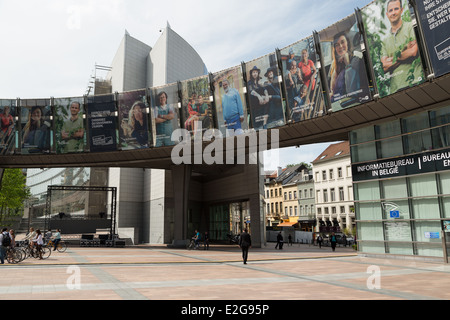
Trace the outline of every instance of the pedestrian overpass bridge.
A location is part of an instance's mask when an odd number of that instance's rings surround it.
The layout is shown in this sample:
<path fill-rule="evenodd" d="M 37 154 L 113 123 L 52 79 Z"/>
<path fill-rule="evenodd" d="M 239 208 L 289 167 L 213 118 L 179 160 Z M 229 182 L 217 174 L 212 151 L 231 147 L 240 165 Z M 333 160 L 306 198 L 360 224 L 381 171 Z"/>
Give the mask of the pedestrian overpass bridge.
<path fill-rule="evenodd" d="M 348 132 L 366 126 L 389 121 L 432 109 L 450 105 L 450 75 L 445 75 L 385 97 L 350 108 L 335 112 L 329 112 L 322 116 L 299 122 L 292 123 L 267 131 L 268 148 L 271 149 L 271 138 L 273 130 L 278 130 L 279 138 L 278 147 L 280 148 L 304 145 L 308 144 L 348 140 Z M 157 147 L 143 149 L 108 152 L 90 152 L 66 154 L 17 154 L 0 156 L 0 168 L 44 168 L 67 167 L 126 167 L 139 168 L 170 169 L 173 165 L 171 155 L 173 147 Z M 229 139 L 238 139 L 235 137 L 223 138 L 224 151 Z M 245 150 L 248 154 L 250 147 L 247 139 Z M 194 165 L 193 169 L 201 169 L 204 165 Z M 195 157 L 196 150 L 192 146 L 192 157 Z M 238 149 L 238 144 L 234 142 L 235 150 Z M 203 149 L 209 144 L 203 143 Z M 256 132 L 259 137 L 261 132 Z"/>

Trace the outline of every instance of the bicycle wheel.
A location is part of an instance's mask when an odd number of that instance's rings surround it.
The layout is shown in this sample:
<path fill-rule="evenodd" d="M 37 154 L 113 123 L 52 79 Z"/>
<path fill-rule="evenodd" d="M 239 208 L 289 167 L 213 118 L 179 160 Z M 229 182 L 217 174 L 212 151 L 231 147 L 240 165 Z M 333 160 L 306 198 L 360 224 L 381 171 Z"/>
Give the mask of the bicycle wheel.
<path fill-rule="evenodd" d="M 17 251 L 13 249 L 8 249 L 7 252 L 6 257 L 8 262 L 12 264 L 15 264 L 20 262 L 21 260 L 21 255 L 20 251 Z"/>
<path fill-rule="evenodd" d="M 51 253 L 51 249 L 47 247 L 43 247 L 41 248 L 42 254 L 42 259 L 46 259 L 50 257 Z"/>
<path fill-rule="evenodd" d="M 57 248 L 56 248 L 58 252 L 62 253 L 66 251 L 67 250 L 67 246 L 65 242 L 61 241 L 60 241 L 57 246 Z"/>
<path fill-rule="evenodd" d="M 195 243 L 192 241 L 191 240 L 187 247 L 188 250 L 192 250 L 194 247 Z"/>

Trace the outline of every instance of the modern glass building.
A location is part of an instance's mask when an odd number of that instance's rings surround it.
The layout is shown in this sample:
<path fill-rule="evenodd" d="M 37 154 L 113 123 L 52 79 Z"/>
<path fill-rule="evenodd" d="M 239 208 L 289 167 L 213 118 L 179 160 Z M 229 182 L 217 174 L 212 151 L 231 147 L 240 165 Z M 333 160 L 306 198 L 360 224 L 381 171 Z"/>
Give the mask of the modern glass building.
<path fill-rule="evenodd" d="M 350 133 L 352 163 L 359 246 L 359 252 L 374 254 L 429 257 L 447 260 L 450 249 L 450 148 L 450 106 L 416 114 L 397 120 L 355 130 Z"/>

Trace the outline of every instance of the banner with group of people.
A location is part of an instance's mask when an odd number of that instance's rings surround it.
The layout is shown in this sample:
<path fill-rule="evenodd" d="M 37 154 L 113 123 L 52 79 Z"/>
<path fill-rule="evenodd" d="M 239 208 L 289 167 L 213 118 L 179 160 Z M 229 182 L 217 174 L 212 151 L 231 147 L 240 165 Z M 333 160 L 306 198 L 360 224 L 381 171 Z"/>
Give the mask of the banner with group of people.
<path fill-rule="evenodd" d="M 0 154 L 29 154 L 97 152 L 171 146 L 175 144 L 171 133 L 178 129 L 185 129 L 193 136 L 214 128 L 219 130 L 223 137 L 245 133 L 251 130 L 261 130 L 274 128 L 311 119 L 369 102 L 377 96 L 381 98 L 422 83 L 428 78 L 439 77 L 450 72 L 450 0 L 413 0 L 411 8 L 407 0 L 375 0 L 344 19 L 306 38 L 275 52 L 220 72 L 159 87 L 106 95 L 50 99 L 20 99 L 0 100 Z"/>

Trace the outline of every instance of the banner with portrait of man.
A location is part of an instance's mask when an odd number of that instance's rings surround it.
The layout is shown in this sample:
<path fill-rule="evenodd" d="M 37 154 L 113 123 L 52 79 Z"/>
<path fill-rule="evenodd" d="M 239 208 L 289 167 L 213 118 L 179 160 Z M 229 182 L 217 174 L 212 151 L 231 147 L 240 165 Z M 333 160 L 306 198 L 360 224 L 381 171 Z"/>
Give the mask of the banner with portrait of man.
<path fill-rule="evenodd" d="M 355 14 L 354 14 L 319 32 L 320 43 L 327 84 L 328 86 L 332 110 L 334 112 L 370 101 L 372 96 L 369 87 L 369 83 L 364 56 L 362 50 L 362 43 L 363 39 L 359 30 Z"/>
<path fill-rule="evenodd" d="M 182 108 L 181 110 L 184 123 L 183 128 L 189 131 L 192 137 L 207 130 L 214 128 L 212 105 L 210 99 L 211 93 L 209 81 L 209 77 L 205 76 L 181 82 L 182 98 Z"/>
<path fill-rule="evenodd" d="M 83 152 L 86 145 L 86 132 L 84 124 L 84 97 L 79 97 L 77 98 L 60 98 L 54 99 L 54 109 L 55 115 L 54 119 L 55 131 L 55 145 L 56 153 L 61 154 Z"/>
<path fill-rule="evenodd" d="M 401 90 L 424 82 L 425 77 L 419 50 L 419 45 L 416 38 L 410 11 L 407 0 L 377 0 L 361 9 L 361 13 L 367 41 L 369 54 L 374 74 L 376 86 L 380 97 L 384 97 L 388 95 L 393 94 Z"/>
<path fill-rule="evenodd" d="M 282 64 L 283 68 L 282 73 L 286 91 L 288 116 L 291 121 L 297 122 L 317 117 L 324 114 L 325 107 L 325 103 L 321 85 L 321 79 L 318 68 L 316 67 L 317 57 L 313 36 L 299 41 L 280 50 Z"/>
<path fill-rule="evenodd" d="M 149 147 L 149 124 L 148 117 L 149 105 L 147 102 L 146 89 L 139 90 L 121 93 L 118 96 L 119 133 L 121 150 L 129 150 L 140 149 Z"/>
<path fill-rule="evenodd" d="M 1 122 L 0 135 L 0 155 L 6 155 L 13 154 L 16 146 L 16 131 L 15 127 L 16 107 L 16 100 L 12 100 L 2 99 L 0 102 L 0 118 Z"/>
<path fill-rule="evenodd" d="M 21 113 L 20 117 L 21 131 L 21 154 L 39 154 L 50 153 L 51 147 L 52 125 L 50 100 L 46 99 L 28 99 L 26 100 L 20 100 Z"/>
<path fill-rule="evenodd" d="M 91 96 L 87 97 L 87 111 L 89 134 L 90 152 L 98 152 L 117 151 L 117 136 L 116 113 L 116 105 L 114 95 L 110 94 L 105 95 Z"/>
<path fill-rule="evenodd" d="M 172 135 L 174 131 L 180 128 L 179 104 L 178 85 L 175 83 L 159 87 L 151 88 L 151 111 L 153 146 L 157 147 L 170 146 L 175 145 L 177 142 L 172 140 Z"/>
<path fill-rule="evenodd" d="M 255 130 L 260 130 L 273 128 L 285 125 L 285 115 L 279 76 L 280 75 L 276 55 L 277 54 L 273 53 L 246 63 L 245 65 L 246 69 L 247 91 L 249 102 L 249 107 L 251 115 L 252 125 Z"/>
<path fill-rule="evenodd" d="M 218 124 L 218 128 L 224 137 L 245 133 L 249 129 L 247 106 L 244 90 L 244 86 L 241 67 L 239 66 L 216 73 L 213 75 L 214 97 L 216 109 L 216 117 Z"/>

